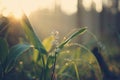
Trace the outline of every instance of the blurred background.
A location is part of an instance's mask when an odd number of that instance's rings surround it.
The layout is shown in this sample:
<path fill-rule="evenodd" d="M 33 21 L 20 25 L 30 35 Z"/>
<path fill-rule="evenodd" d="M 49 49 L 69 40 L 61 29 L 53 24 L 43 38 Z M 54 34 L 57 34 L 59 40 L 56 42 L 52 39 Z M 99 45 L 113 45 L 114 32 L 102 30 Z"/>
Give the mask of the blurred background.
<path fill-rule="evenodd" d="M 31 23 L 35 28 L 35 29 L 38 34 L 42 39 L 50 35 L 52 33 L 50 32 L 58 31 L 59 33 L 60 38 L 62 38 L 74 29 L 77 28 L 86 26 L 87 28 L 88 26 L 88 31 L 92 32 L 97 38 L 98 40 L 97 44 L 103 48 L 106 52 L 105 56 L 106 55 L 110 57 L 108 58 L 114 57 L 114 60 L 116 60 L 118 62 L 120 61 L 119 57 L 120 57 L 120 21 L 120 0 L 46 0 L 41 2 L 42 5 L 38 5 L 40 6 L 37 10 L 33 12 L 29 15 L 29 19 Z M 81 42 L 85 43 L 94 41 L 94 39 L 90 37 L 89 33 L 85 35 L 84 34 L 83 41 Z M 120 64 L 119 66 L 119 71 L 120 69 Z M 94 45 L 90 45 L 91 47 Z M 81 41 L 79 40 L 78 40 L 79 42 Z M 112 59 L 109 60 L 112 60 L 113 58 Z"/>
<path fill-rule="evenodd" d="M 34 27 L 39 36 L 43 39 L 44 38 L 50 35 L 52 31 L 56 31 L 57 30 L 59 32 L 60 38 L 64 38 L 62 37 L 66 35 L 73 29 L 86 26 L 90 32 L 92 32 L 97 38 L 99 42 L 98 43 L 103 49 L 107 49 L 104 51 L 108 51 L 106 54 L 110 56 L 113 55 L 117 55 L 115 56 L 116 58 L 114 59 L 119 59 L 120 53 L 120 48 L 119 50 L 120 44 L 120 22 L 119 24 L 120 18 L 120 0 L 46 0 L 41 2 L 42 5 L 38 5 L 40 6 L 37 10 L 33 12 L 29 15 L 29 19 L 31 23 Z M 85 36 L 83 42 L 93 40 L 93 39 L 89 37 L 91 35 L 87 34 L 87 36 Z M 119 67 L 120 69 L 120 66 Z"/>
<path fill-rule="evenodd" d="M 87 27 L 89 32 L 93 34 L 97 39 L 97 43 L 94 39 L 89 33 L 86 33 L 83 37 L 78 39 L 78 42 L 89 43 L 86 45 L 90 47 L 90 49 L 96 45 L 94 44 L 98 44 L 102 49 L 104 57 L 107 63 L 110 67 L 109 68 L 113 71 L 119 74 L 120 74 L 120 29 L 120 0 L 20 0 L 22 1 L 15 0 L 11 0 L 11 2 L 8 0 L 0 0 L 0 5 L 1 15 L 2 15 L 6 16 L 10 14 L 11 10 L 12 10 L 18 14 L 17 17 L 20 16 L 19 9 L 18 5 L 22 7 L 22 9 L 28 17 L 34 29 L 38 35 L 41 39 L 42 40 L 47 37 L 51 35 L 51 32 L 58 31 L 60 39 L 61 39 L 70 32 L 74 29 L 82 27 Z"/>

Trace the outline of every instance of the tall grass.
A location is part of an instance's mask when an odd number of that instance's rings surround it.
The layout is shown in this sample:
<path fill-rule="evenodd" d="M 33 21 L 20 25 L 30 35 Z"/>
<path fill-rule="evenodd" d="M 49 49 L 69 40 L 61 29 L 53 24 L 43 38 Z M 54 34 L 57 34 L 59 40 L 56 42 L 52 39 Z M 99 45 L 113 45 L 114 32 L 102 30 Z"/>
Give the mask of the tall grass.
<path fill-rule="evenodd" d="M 94 62 L 95 60 L 89 49 L 82 45 L 77 43 L 70 43 L 73 39 L 83 34 L 87 31 L 87 28 L 85 27 L 80 28 L 75 31 L 68 36 L 67 38 L 60 42 L 55 45 L 50 44 L 55 40 L 54 36 L 51 36 L 47 38 L 42 42 L 38 37 L 28 19 L 25 15 L 24 15 L 22 19 L 20 21 L 21 26 L 25 33 L 25 35 L 28 40 L 27 45 L 23 40 L 22 44 L 18 44 L 14 46 L 10 49 L 8 49 L 7 41 L 1 38 L 0 39 L 0 55 L 1 53 L 0 60 L 0 74 L 1 74 L 0 78 L 2 79 L 7 76 L 5 75 L 9 72 L 15 67 L 15 64 L 18 58 L 24 53 L 32 53 L 32 57 L 31 55 L 32 61 L 30 65 L 31 66 L 31 70 L 27 71 L 23 71 L 29 79 L 42 80 L 81 80 L 83 75 L 84 76 L 87 72 L 87 71 L 92 70 L 96 73 L 93 66 L 91 65 L 93 64 L 97 65 L 98 64 Z M 80 55 L 83 54 L 83 53 L 89 55 L 89 59 L 87 59 L 87 57 Z M 19 67 L 19 64 L 18 67 L 24 69 L 24 65 L 22 63 Z M 88 65 L 90 68 L 91 69 L 85 69 Z M 84 66 L 85 68 L 81 67 Z M 81 70 L 84 69 L 86 70 Z M 2 46 L 3 45 L 5 46 Z M 32 51 L 29 51 L 30 50 Z"/>

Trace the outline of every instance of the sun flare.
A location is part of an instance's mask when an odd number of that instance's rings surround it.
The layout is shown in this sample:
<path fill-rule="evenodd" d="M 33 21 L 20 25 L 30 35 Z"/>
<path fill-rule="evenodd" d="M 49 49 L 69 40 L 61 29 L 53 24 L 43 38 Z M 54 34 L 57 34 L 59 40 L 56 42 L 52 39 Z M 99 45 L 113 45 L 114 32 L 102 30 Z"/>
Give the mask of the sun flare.
<path fill-rule="evenodd" d="M 40 4 L 41 2 L 42 4 L 42 0 L 34 0 L 36 1 L 32 0 L 0 0 L 0 13 L 5 16 L 9 16 L 10 14 L 14 15 L 14 17 L 18 18 L 22 17 L 23 12 L 28 16 L 31 12 L 39 8 Z"/>
<path fill-rule="evenodd" d="M 2 0 L 0 4 L 2 5 L 0 5 L 1 9 L 1 12 L 3 16 L 9 16 L 11 14 L 15 16 L 16 18 L 20 18 L 18 17 L 22 16 L 22 12 L 20 10 L 19 4 L 17 3 L 20 3 L 15 0 L 7 1 L 9 0 Z"/>
<path fill-rule="evenodd" d="M 30 14 L 30 13 L 38 9 L 41 10 L 46 9 L 50 11 L 55 11 L 55 9 L 56 5 L 60 6 L 61 9 L 64 13 L 69 15 L 70 14 L 76 13 L 77 11 L 77 0 L 0 0 L 0 14 L 5 15 L 3 16 L 8 16 L 12 14 L 13 15 L 15 16 L 13 17 L 20 18 L 21 18 L 23 13 L 24 12 L 28 17 Z"/>

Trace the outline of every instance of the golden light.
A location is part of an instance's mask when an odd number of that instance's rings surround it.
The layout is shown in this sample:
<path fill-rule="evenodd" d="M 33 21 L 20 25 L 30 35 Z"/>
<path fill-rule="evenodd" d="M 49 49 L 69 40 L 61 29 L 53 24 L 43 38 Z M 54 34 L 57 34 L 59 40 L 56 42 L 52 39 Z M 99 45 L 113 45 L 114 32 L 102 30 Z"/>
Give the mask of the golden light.
<path fill-rule="evenodd" d="M 8 16 L 9 14 L 13 14 L 16 18 L 20 18 L 22 16 L 22 12 L 25 12 L 28 17 L 30 13 L 38 9 L 46 9 L 53 10 L 55 6 L 54 7 L 55 3 L 55 0 L 0 0 L 0 13 L 1 11 L 4 16 Z"/>
<path fill-rule="evenodd" d="M 39 0 L 40 9 L 44 9 L 53 10 L 55 7 L 55 0 Z"/>
<path fill-rule="evenodd" d="M 101 12 L 102 10 L 102 0 L 93 0 L 93 1 L 95 4 L 95 8 L 97 12 Z"/>
<path fill-rule="evenodd" d="M 15 16 L 16 18 L 20 18 L 22 16 L 22 12 L 20 6 L 19 2 L 20 4 L 20 2 L 16 0 L 12 0 L 10 1 L 6 0 L 2 0 L 1 2 L 1 6 L 0 7 L 2 7 L 1 10 L 2 8 L 2 12 L 3 16 L 9 16 L 11 14 Z"/>
<path fill-rule="evenodd" d="M 60 6 L 62 11 L 67 14 L 70 15 L 77 12 L 77 0 L 0 0 L 0 11 L 4 16 L 8 16 L 9 14 L 13 14 L 16 18 L 20 18 L 22 16 L 22 12 L 24 12 L 28 17 L 30 13 L 38 9 L 42 10 L 45 9 L 52 11 L 56 10 L 55 9 L 56 4 L 57 5 Z"/>
<path fill-rule="evenodd" d="M 92 0 L 82 0 L 82 4 L 86 11 L 90 11 L 91 9 L 92 4 Z"/>
<path fill-rule="evenodd" d="M 101 0 L 82 0 L 82 4 L 86 11 L 90 11 L 92 8 L 96 8 L 94 9 L 98 12 L 101 12 L 102 11 L 103 1 Z M 93 5 L 94 3 L 94 7 Z"/>
<path fill-rule="evenodd" d="M 67 14 L 69 15 L 73 14 L 77 12 L 77 0 L 61 0 L 61 4 L 60 2 L 61 6 L 61 10 Z"/>
<path fill-rule="evenodd" d="M 9 16 L 11 14 L 15 16 L 16 18 L 20 18 L 22 15 L 24 11 L 26 15 L 29 16 L 29 14 L 33 11 L 37 10 L 38 9 L 47 9 L 45 8 L 52 10 L 54 7 L 54 5 L 53 5 L 55 1 L 56 0 L 0 0 L 0 10 L 1 14 L 5 16 Z"/>

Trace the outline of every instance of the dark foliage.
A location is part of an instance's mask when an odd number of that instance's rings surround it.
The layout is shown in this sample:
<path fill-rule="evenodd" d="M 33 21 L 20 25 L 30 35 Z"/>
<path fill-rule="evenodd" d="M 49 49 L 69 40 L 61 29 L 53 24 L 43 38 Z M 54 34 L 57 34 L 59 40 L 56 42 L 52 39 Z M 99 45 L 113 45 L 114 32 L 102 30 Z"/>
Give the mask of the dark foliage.
<path fill-rule="evenodd" d="M 120 80 L 120 77 L 111 71 L 109 70 L 108 66 L 105 61 L 100 52 L 99 51 L 98 47 L 94 47 L 92 51 L 98 62 L 100 67 L 103 74 L 103 80 Z"/>

